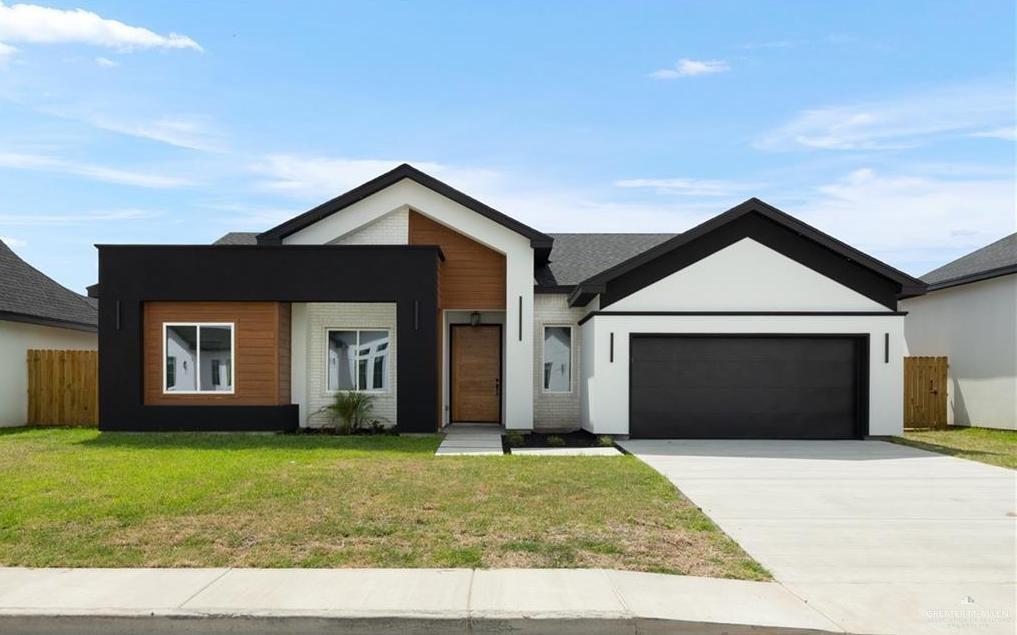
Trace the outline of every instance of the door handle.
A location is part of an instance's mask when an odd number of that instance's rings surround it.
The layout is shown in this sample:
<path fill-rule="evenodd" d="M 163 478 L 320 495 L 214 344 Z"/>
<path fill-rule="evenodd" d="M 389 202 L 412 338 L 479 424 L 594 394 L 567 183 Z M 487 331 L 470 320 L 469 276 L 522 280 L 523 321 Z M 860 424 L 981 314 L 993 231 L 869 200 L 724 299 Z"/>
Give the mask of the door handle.
<path fill-rule="evenodd" d="M 495 394 L 500 396 L 500 377 L 499 379 L 495 379 Z"/>

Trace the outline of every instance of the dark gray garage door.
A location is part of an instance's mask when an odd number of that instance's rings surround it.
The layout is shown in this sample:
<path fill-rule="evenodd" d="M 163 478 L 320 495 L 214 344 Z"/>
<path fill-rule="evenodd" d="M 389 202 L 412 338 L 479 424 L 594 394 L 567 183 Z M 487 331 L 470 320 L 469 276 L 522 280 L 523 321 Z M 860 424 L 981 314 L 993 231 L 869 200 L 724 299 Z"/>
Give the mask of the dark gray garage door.
<path fill-rule="evenodd" d="M 866 383 L 862 369 L 867 368 L 865 339 L 852 337 L 794 336 L 697 336 L 633 335 L 631 342 L 630 435 L 634 438 L 746 438 L 769 439 L 833 439 L 856 438 L 865 433 L 866 408 L 864 394 Z"/>

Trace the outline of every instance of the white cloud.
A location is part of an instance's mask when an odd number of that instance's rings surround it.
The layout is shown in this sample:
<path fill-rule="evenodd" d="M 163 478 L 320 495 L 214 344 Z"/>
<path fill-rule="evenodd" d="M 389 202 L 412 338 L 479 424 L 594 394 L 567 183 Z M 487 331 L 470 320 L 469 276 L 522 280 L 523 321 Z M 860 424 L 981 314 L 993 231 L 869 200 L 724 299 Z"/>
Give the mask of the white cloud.
<path fill-rule="evenodd" d="M 199 119 L 188 117 L 166 117 L 148 122 L 135 122 L 121 121 L 105 116 L 90 116 L 82 120 L 98 128 L 118 133 L 152 140 L 183 148 L 206 151 L 219 152 L 225 148 L 220 136 Z"/>
<path fill-rule="evenodd" d="M 1012 122 L 1014 117 L 1012 85 L 970 85 L 951 87 L 932 92 L 904 96 L 890 100 L 852 105 L 832 106 L 802 111 L 789 122 L 765 134 L 754 142 L 757 148 L 768 150 L 818 149 L 839 150 L 864 150 L 905 148 L 921 145 L 936 137 L 970 133 Z"/>
<path fill-rule="evenodd" d="M 741 48 L 747 50 L 772 49 L 789 48 L 799 45 L 801 42 L 793 40 L 772 40 L 774 41 L 749 42 L 741 45 Z"/>
<path fill-rule="evenodd" d="M 99 129 L 126 135 L 160 142 L 179 147 L 210 152 L 223 152 L 226 148 L 226 144 L 221 133 L 216 130 L 204 117 L 189 115 L 171 115 L 159 117 L 148 121 L 140 121 L 127 116 L 99 112 L 97 108 L 72 106 L 48 106 L 38 108 L 39 112 L 52 116 L 84 123 Z"/>
<path fill-rule="evenodd" d="M 0 213 L 0 224 L 22 226 L 75 225 L 102 222 L 119 222 L 151 219 L 162 214 L 158 211 L 138 209 L 122 209 L 120 210 L 93 211 L 71 214 L 38 214 L 34 213 L 18 214 L 8 214 Z"/>
<path fill-rule="evenodd" d="M 971 137 L 979 137 L 992 138 L 1012 141 L 1017 140 L 1017 126 L 1005 127 L 971 133 Z"/>
<path fill-rule="evenodd" d="M 613 183 L 617 187 L 635 189 L 651 189 L 660 193 L 675 194 L 685 196 L 727 196 L 750 189 L 753 185 L 722 180 L 679 178 L 650 179 L 642 178 L 618 180 Z"/>
<path fill-rule="evenodd" d="M 651 73 L 650 77 L 657 79 L 673 79 L 728 72 L 731 68 L 728 62 L 721 60 L 695 60 L 683 58 L 672 68 L 660 69 Z"/>
<path fill-rule="evenodd" d="M 79 176 L 105 182 L 160 189 L 186 186 L 192 184 L 187 179 L 119 169 L 95 164 L 70 161 L 51 156 L 13 153 L 0 153 L 0 167 L 50 172 Z"/>
<path fill-rule="evenodd" d="M 843 241 L 916 274 L 921 274 L 934 267 L 1013 232 L 1017 224 L 1014 203 L 1017 187 L 1011 178 L 947 178 L 918 174 L 881 174 L 873 169 L 863 168 L 852 172 L 833 182 L 814 188 L 804 201 L 786 210 Z"/>
<path fill-rule="evenodd" d="M 27 246 L 27 242 L 23 240 L 8 236 L 0 236 L 0 242 L 2 242 L 11 248 L 18 248 Z"/>
<path fill-rule="evenodd" d="M 136 49 L 158 48 L 203 50 L 199 44 L 189 37 L 173 33 L 161 35 L 146 28 L 128 25 L 116 20 L 108 19 L 83 9 L 63 10 L 29 4 L 6 5 L 0 2 L 0 41 L 42 44 L 67 43 L 87 44 L 125 51 Z"/>
<path fill-rule="evenodd" d="M 114 67 L 119 66 L 119 63 L 110 59 L 105 57 L 100 56 L 95 58 L 95 61 L 98 66 L 105 68 L 110 68 Z"/>
<path fill-rule="evenodd" d="M 332 197 L 378 176 L 394 168 L 402 162 L 397 160 L 355 159 L 336 157 L 308 157 L 286 154 L 268 155 L 251 167 L 253 171 L 265 177 L 260 184 L 263 189 L 300 197 Z M 485 190 L 497 176 L 496 172 L 481 169 L 465 168 L 430 162 L 410 162 L 417 168 L 466 192 Z"/>
<path fill-rule="evenodd" d="M 17 48 L 0 42 L 0 69 L 17 53 Z"/>

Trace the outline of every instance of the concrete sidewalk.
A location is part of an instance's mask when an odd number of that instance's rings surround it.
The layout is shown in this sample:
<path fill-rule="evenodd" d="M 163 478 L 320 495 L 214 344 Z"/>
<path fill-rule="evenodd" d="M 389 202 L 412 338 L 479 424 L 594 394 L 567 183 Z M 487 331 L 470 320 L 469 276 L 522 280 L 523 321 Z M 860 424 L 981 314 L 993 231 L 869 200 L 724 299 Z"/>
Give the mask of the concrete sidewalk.
<path fill-rule="evenodd" d="M 739 634 L 844 632 L 779 584 L 606 570 L 332 569 L 44 569 L 0 568 L 0 631 L 6 635 L 43 632 L 55 634 L 184 633 L 434 633 L 439 632 L 672 633 Z"/>
<path fill-rule="evenodd" d="M 436 456 L 459 456 L 463 455 L 482 456 L 500 456 L 504 454 L 502 443 L 502 430 L 500 426 L 493 424 L 478 424 L 456 423 L 446 426 L 442 430 L 445 436 L 436 452 Z"/>

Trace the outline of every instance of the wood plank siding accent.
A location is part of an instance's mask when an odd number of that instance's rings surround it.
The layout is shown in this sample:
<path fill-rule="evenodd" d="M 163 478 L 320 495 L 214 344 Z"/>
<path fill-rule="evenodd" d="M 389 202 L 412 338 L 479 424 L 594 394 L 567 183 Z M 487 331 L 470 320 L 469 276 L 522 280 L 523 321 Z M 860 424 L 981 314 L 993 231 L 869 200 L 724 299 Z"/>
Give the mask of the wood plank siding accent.
<path fill-rule="evenodd" d="M 409 216 L 409 243 L 419 245 L 439 245 L 444 253 L 445 261 L 439 268 L 439 307 L 443 309 L 476 310 L 504 310 L 506 299 L 506 263 L 505 256 L 411 209 Z"/>
<path fill-rule="evenodd" d="M 144 401 L 145 405 L 278 405 L 290 403 L 290 304 L 274 302 L 146 302 L 143 309 Z M 164 322 L 233 322 L 235 343 L 234 358 L 235 370 L 233 394 L 163 394 L 163 326 Z"/>

